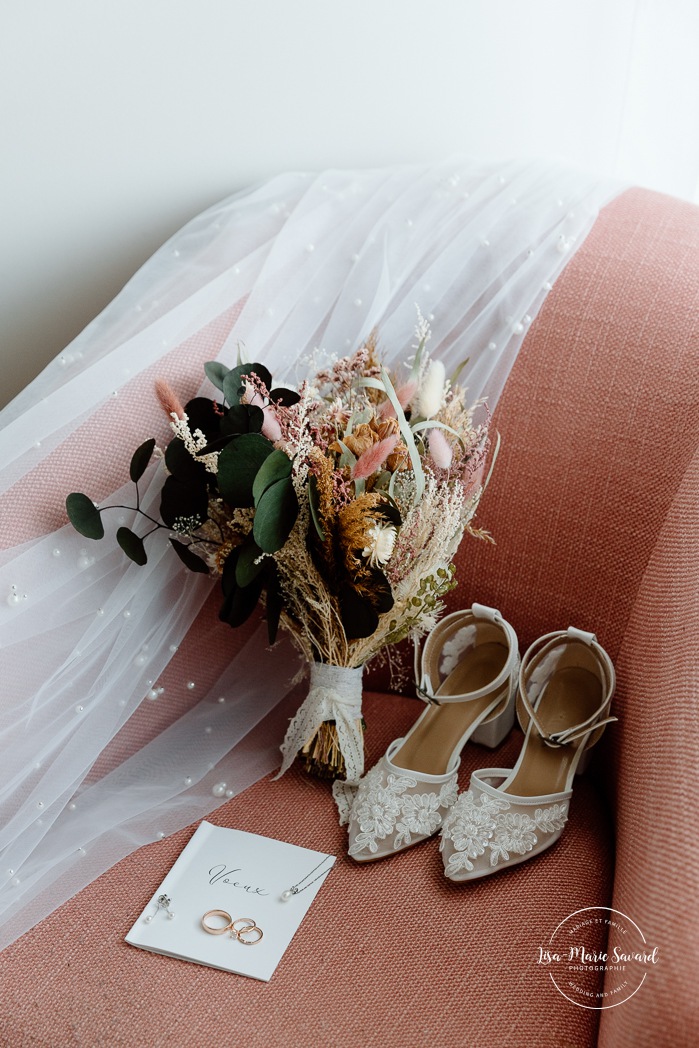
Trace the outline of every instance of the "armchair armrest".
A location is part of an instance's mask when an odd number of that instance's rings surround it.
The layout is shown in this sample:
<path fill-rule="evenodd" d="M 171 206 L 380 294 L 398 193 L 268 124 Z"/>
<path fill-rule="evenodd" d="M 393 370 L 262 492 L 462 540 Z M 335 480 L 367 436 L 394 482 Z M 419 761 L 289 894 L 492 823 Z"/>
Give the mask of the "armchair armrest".
<path fill-rule="evenodd" d="M 453 608 L 476 600 L 497 606 L 518 629 L 522 650 L 544 632 L 573 625 L 596 632 L 618 667 L 618 687 L 612 710 L 620 719 L 606 733 L 592 766 L 603 768 L 618 835 L 613 905 L 629 916 L 660 951 L 641 991 L 622 1006 L 601 1011 L 599 1042 L 603 1048 L 655 1043 L 688 1044 L 699 1023 L 694 978 L 699 967 L 699 919 L 697 915 L 699 844 L 692 830 L 698 806 L 699 716 L 699 257 L 699 207 L 636 188 L 607 205 L 531 327 L 493 420 L 504 436 L 500 459 L 479 513 L 479 523 L 492 531 L 497 547 L 465 541 L 460 552 L 459 587 L 452 596 Z"/>

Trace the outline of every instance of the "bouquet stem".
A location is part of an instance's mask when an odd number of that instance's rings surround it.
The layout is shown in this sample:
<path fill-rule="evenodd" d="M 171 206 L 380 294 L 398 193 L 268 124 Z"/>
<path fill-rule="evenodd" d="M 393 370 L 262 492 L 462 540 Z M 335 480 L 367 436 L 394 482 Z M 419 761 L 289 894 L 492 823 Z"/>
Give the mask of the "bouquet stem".
<path fill-rule="evenodd" d="M 286 771 L 296 757 L 300 755 L 306 769 L 319 777 L 336 778 L 342 775 L 353 781 L 359 779 L 363 773 L 364 763 L 362 705 L 362 683 L 363 667 L 349 667 L 313 662 L 311 666 L 309 693 L 296 714 L 291 720 L 282 747 L 283 760 L 280 775 Z"/>
<path fill-rule="evenodd" d="M 300 753 L 303 766 L 308 773 L 320 778 L 326 778 L 333 779 L 345 777 L 346 773 L 346 766 L 337 732 L 335 721 L 324 721 L 320 726 L 311 740 L 305 744 Z M 363 718 L 358 718 L 355 723 L 357 736 L 363 745 L 363 733 L 365 725 Z"/>

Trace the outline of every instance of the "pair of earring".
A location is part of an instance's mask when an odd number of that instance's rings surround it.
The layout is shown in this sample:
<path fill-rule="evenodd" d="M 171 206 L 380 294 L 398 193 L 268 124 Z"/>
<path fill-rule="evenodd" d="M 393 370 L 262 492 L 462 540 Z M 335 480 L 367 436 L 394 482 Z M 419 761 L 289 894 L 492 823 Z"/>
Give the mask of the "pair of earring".
<path fill-rule="evenodd" d="M 150 924 L 161 909 L 165 910 L 166 913 L 169 920 L 174 919 L 175 913 L 170 909 L 171 899 L 167 894 L 161 894 L 154 904 L 156 908 L 154 913 L 147 915 L 144 919 L 144 923 Z"/>

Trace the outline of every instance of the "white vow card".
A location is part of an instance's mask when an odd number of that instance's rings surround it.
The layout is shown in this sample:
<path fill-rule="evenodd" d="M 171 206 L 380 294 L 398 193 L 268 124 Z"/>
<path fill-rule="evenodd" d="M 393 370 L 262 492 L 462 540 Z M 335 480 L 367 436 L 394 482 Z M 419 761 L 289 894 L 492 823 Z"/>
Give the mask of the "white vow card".
<path fill-rule="evenodd" d="M 216 826 L 203 821 L 126 937 L 127 942 L 142 949 L 218 968 L 265 981 L 269 980 L 335 861 L 333 856 L 242 831 Z M 251 918 L 263 934 L 257 943 L 247 945 L 230 934 L 208 934 L 202 926 L 202 916 L 213 909 L 224 910 L 234 920 Z M 169 919 L 164 909 L 156 909 L 156 899 L 163 894 L 168 896 L 175 918 Z M 281 896 L 296 884 L 299 890 L 284 902 Z M 225 920 L 212 918 L 208 923 L 222 925 Z M 152 914 L 154 918 L 146 924 L 145 918 Z M 257 940 L 257 932 L 246 937 Z"/>

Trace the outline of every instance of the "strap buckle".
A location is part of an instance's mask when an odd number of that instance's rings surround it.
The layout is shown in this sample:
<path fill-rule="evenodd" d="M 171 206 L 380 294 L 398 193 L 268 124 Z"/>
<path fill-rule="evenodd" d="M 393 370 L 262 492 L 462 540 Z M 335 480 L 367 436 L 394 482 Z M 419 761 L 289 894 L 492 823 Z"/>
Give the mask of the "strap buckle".
<path fill-rule="evenodd" d="M 551 748 L 561 748 L 569 744 L 570 739 L 561 737 L 568 733 L 564 731 L 559 733 L 556 732 L 548 734 L 542 735 L 542 738 L 545 744 Z"/>
<path fill-rule="evenodd" d="M 441 706 L 442 704 L 437 697 L 429 693 L 421 685 L 416 685 L 416 693 L 419 698 L 428 705 L 437 706 Z"/>

